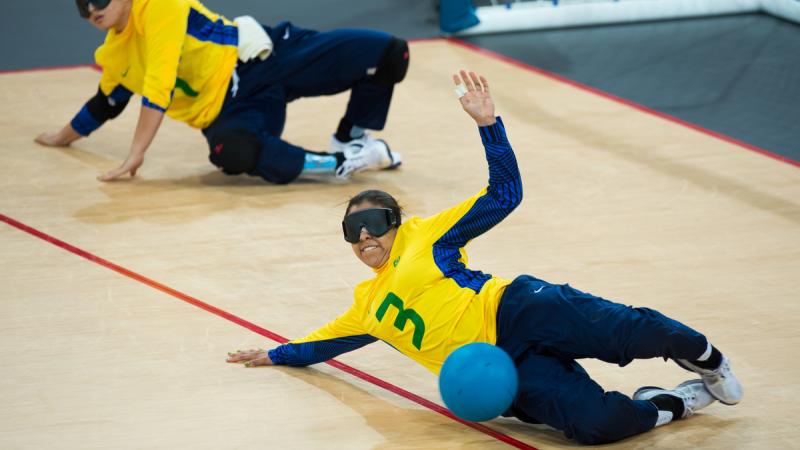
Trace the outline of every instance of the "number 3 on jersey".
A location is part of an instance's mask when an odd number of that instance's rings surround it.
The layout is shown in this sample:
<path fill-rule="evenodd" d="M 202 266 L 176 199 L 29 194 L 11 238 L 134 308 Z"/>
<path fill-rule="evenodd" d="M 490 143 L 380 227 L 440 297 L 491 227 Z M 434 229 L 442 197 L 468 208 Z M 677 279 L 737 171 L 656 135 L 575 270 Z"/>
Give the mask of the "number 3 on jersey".
<path fill-rule="evenodd" d="M 421 350 L 421 346 L 425 331 L 425 325 L 423 320 L 419 314 L 412 309 L 405 309 L 403 300 L 393 293 L 389 292 L 383 301 L 376 312 L 376 319 L 381 322 L 390 306 L 397 308 L 398 312 L 394 322 L 394 327 L 401 331 L 403 331 L 408 321 L 411 321 L 414 326 L 414 331 L 412 339 L 412 344 L 419 350 Z"/>

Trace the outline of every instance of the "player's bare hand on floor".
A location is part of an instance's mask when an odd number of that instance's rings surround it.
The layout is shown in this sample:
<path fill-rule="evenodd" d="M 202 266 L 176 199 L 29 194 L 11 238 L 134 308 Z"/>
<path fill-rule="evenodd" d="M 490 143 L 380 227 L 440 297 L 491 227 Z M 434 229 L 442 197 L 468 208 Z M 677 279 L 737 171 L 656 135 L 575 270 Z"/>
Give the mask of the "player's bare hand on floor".
<path fill-rule="evenodd" d="M 226 362 L 233 363 L 244 363 L 244 367 L 254 367 L 259 366 L 272 365 L 272 361 L 270 359 L 266 350 L 260 349 L 252 349 L 250 350 L 238 350 L 235 352 L 229 352 Z"/>

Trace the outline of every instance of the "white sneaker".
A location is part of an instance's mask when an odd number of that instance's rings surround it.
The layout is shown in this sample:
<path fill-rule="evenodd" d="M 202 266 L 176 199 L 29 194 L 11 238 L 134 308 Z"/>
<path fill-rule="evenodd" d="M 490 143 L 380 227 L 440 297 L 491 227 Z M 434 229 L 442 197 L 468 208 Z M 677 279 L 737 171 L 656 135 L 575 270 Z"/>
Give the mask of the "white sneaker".
<path fill-rule="evenodd" d="M 675 388 L 671 390 L 649 386 L 640 388 L 631 396 L 635 400 L 649 400 L 658 395 L 668 395 L 679 398 L 683 401 L 684 407 L 684 412 L 681 418 L 685 418 L 704 408 L 713 403 L 715 399 L 707 390 L 702 380 L 696 379 L 683 382 Z"/>
<path fill-rule="evenodd" d="M 714 398 L 727 405 L 734 405 L 740 402 L 743 394 L 742 386 L 732 371 L 729 359 L 723 355 L 722 362 L 718 368 L 714 370 L 705 369 L 692 364 L 689 360 L 675 359 L 676 363 L 682 367 L 693 372 L 700 374 L 703 382 L 708 390 Z"/>
<path fill-rule="evenodd" d="M 366 170 L 374 170 L 393 169 L 399 166 L 402 162 L 402 155 L 391 151 L 387 143 L 380 139 L 373 139 L 364 143 L 360 140 L 354 140 L 348 143 L 344 148 L 342 152 L 345 156 L 345 160 L 336 170 L 336 177 L 342 179 L 349 179 L 352 174 Z"/>
<path fill-rule="evenodd" d="M 339 141 L 336 137 L 334 133 L 331 137 L 329 148 L 329 152 L 332 153 L 344 152 L 347 146 L 353 143 L 361 143 L 363 146 L 370 142 L 377 140 L 371 136 L 368 132 L 364 132 L 362 137 L 345 142 Z"/>

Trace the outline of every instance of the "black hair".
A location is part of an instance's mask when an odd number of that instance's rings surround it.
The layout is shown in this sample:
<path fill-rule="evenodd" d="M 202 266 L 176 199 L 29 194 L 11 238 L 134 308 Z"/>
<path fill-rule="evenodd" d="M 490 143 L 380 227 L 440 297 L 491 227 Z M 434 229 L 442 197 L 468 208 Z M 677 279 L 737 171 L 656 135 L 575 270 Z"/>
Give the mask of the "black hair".
<path fill-rule="evenodd" d="M 353 206 L 365 202 L 369 202 L 382 207 L 391 209 L 397 219 L 398 225 L 401 221 L 401 215 L 403 210 L 394 197 L 384 191 L 378 190 L 365 190 L 352 197 L 348 202 L 345 212 L 345 217 Z"/>

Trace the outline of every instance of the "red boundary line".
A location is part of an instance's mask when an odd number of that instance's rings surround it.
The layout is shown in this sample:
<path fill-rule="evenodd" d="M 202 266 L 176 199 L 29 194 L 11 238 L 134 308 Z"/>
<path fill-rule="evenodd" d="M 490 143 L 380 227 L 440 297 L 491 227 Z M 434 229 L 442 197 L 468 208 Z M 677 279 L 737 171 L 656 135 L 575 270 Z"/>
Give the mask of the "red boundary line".
<path fill-rule="evenodd" d="M 444 40 L 445 38 L 441 36 L 433 36 L 431 37 L 411 38 L 405 40 L 409 43 L 432 42 Z"/>
<path fill-rule="evenodd" d="M 20 73 L 33 72 L 48 71 L 65 70 L 83 68 L 90 68 L 99 71 L 103 70 L 96 64 L 73 64 L 75 65 L 51 66 L 34 68 L 18 69 L 0 70 L 0 75 Z"/>
<path fill-rule="evenodd" d="M 4 222 L 11 226 L 106 268 L 216 315 L 279 343 L 285 343 L 289 340 L 280 335 L 179 291 L 65 242 L 0 213 L 0 221 Z M 536 448 L 497 431 L 482 424 L 463 420 L 457 417 L 444 407 L 381 379 L 348 365 L 335 360 L 329 360 L 327 364 L 365 381 L 375 385 L 479 431 L 519 449 L 536 450 Z"/>
<path fill-rule="evenodd" d="M 734 145 L 800 168 L 800 162 L 731 137 L 683 120 L 674 116 L 658 111 L 634 102 L 556 74 L 522 62 L 515 59 L 481 47 L 457 38 L 441 38 L 449 43 L 463 47 L 492 58 L 497 59 L 521 69 L 527 70 L 560 82 L 605 98 L 660 118 L 683 126 Z"/>

